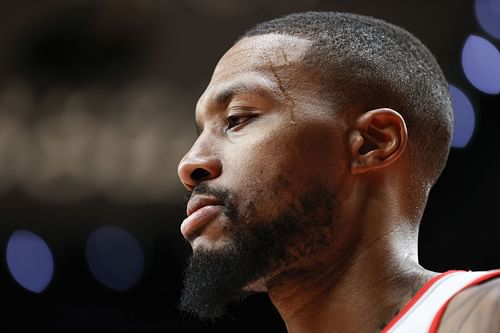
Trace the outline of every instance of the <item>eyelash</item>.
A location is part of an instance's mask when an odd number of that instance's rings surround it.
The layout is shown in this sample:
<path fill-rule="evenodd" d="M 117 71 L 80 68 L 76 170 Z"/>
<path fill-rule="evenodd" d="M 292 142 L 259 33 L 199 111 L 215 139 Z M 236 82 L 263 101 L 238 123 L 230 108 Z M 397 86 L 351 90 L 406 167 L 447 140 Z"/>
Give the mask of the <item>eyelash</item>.
<path fill-rule="evenodd" d="M 255 117 L 255 115 L 232 115 L 227 117 L 227 125 L 226 130 L 229 130 L 244 124 L 251 119 Z"/>

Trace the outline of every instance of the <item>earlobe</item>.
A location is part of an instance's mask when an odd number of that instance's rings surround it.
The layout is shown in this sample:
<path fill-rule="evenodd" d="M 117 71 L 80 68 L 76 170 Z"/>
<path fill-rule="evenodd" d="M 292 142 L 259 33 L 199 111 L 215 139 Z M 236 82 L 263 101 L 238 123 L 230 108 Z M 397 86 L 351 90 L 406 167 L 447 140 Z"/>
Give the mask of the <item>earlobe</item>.
<path fill-rule="evenodd" d="M 385 108 L 364 112 L 357 120 L 354 128 L 350 133 L 351 161 L 351 172 L 354 174 L 359 174 L 377 170 L 388 166 L 397 160 L 405 150 L 407 145 L 408 135 L 405 121 L 399 113 L 391 109 Z"/>

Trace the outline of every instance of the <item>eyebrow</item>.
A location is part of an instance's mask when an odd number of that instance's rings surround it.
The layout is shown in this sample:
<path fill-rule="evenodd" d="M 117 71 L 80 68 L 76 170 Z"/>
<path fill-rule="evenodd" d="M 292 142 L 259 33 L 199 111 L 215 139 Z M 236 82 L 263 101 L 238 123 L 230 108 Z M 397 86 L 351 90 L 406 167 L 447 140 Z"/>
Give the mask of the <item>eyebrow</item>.
<path fill-rule="evenodd" d="M 274 89 L 270 88 L 267 88 L 260 84 L 247 84 L 243 82 L 237 82 L 224 87 L 213 96 L 213 102 L 217 108 L 222 108 L 227 106 L 235 96 L 242 94 L 252 94 L 274 99 L 278 99 L 276 98 Z M 195 119 L 195 123 L 197 134 L 200 135 L 202 131 Z"/>
<path fill-rule="evenodd" d="M 252 94 L 259 95 L 265 97 L 273 97 L 273 91 L 268 88 L 266 88 L 259 84 L 253 84 L 249 85 L 242 82 L 238 82 L 225 87 L 216 94 L 213 100 L 217 106 L 224 106 L 228 104 L 236 95 L 241 94 Z"/>

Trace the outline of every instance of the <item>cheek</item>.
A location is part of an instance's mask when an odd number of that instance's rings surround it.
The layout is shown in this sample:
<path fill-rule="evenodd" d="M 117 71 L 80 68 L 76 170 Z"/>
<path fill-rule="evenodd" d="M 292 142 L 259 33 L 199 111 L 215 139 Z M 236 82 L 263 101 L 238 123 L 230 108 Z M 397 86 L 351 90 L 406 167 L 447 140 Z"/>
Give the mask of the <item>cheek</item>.
<path fill-rule="evenodd" d="M 282 210 L 282 207 L 278 207 L 277 203 L 283 203 L 288 202 L 293 195 L 289 189 L 290 185 L 287 174 L 288 171 L 284 170 L 277 159 L 273 157 L 269 159 L 264 153 L 254 153 L 260 149 L 256 148 L 251 153 L 247 153 L 243 150 L 236 153 L 229 159 L 234 166 L 226 168 L 226 173 L 224 180 L 228 185 L 238 207 L 239 213 L 245 220 L 262 219 L 268 220 L 274 218 L 274 212 Z"/>
<path fill-rule="evenodd" d="M 237 197 L 238 205 L 244 215 L 255 215 L 264 219 L 272 219 L 296 201 L 301 194 L 310 192 L 319 187 L 335 190 L 335 174 L 339 174 L 343 168 L 338 147 L 338 138 L 328 134 L 331 130 L 327 131 L 317 127 L 297 126 L 297 128 L 289 128 L 280 135 L 268 135 L 252 138 L 228 148 L 225 154 L 224 173 L 224 179 Z"/>
<path fill-rule="evenodd" d="M 343 141 L 333 128 L 313 122 L 308 124 L 289 125 L 280 135 L 268 136 L 261 141 L 253 145 L 245 152 L 250 158 L 247 163 L 256 169 L 261 169 L 264 175 L 278 175 L 287 180 L 292 190 L 303 190 L 307 185 L 320 183 L 326 185 L 332 178 L 348 169 Z"/>

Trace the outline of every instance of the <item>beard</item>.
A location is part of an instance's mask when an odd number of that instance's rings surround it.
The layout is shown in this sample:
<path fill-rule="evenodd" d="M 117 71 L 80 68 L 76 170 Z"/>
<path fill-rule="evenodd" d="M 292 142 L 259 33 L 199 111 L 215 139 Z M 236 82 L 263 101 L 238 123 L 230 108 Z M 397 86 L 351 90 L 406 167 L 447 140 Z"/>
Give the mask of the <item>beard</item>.
<path fill-rule="evenodd" d="M 224 203 L 223 215 L 231 221 L 225 231 L 231 242 L 220 249 L 199 249 L 192 254 L 185 269 L 184 284 L 180 302 L 180 309 L 184 312 L 200 319 L 213 321 L 227 314 L 227 306 L 230 302 L 240 300 L 252 293 L 244 289 L 251 283 L 268 276 L 305 256 L 313 255 L 321 247 L 328 246 L 333 223 L 335 196 L 323 190 L 318 190 L 303 196 L 290 205 L 289 209 L 272 220 L 257 220 L 252 218 L 255 214 L 255 205 L 250 202 L 244 215 L 238 213 L 227 190 L 214 189 L 202 184 L 191 194 L 206 194 L 216 197 Z"/>

